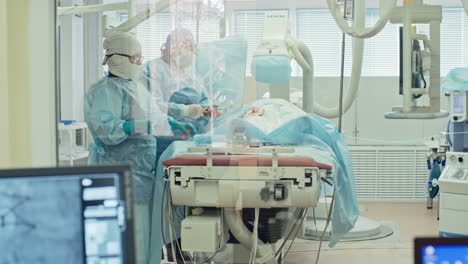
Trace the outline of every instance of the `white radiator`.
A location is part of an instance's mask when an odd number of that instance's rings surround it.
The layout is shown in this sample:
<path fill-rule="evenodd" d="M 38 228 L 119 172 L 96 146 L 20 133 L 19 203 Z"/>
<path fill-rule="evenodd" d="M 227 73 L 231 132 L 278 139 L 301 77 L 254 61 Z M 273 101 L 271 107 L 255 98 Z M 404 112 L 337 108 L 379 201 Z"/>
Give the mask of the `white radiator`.
<path fill-rule="evenodd" d="M 426 185 L 428 178 L 428 171 L 426 163 L 426 154 L 430 151 L 423 146 L 349 146 L 355 174 L 357 199 L 364 200 L 418 200 L 426 198 Z"/>

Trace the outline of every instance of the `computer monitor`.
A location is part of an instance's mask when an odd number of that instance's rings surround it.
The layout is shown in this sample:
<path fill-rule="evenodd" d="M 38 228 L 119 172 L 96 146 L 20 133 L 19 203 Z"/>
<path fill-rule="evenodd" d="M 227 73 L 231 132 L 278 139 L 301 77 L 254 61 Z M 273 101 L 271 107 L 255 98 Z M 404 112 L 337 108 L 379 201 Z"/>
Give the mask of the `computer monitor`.
<path fill-rule="evenodd" d="M 22 263 L 113 264 L 135 264 L 133 220 L 132 193 L 130 168 L 126 166 L 106 167 L 60 168 L 40 169 L 0 170 L 0 263 Z"/>
<path fill-rule="evenodd" d="M 419 238 L 415 239 L 415 243 L 414 247 L 415 253 L 415 264 L 463 264 L 468 263 L 468 237 L 464 238 Z"/>

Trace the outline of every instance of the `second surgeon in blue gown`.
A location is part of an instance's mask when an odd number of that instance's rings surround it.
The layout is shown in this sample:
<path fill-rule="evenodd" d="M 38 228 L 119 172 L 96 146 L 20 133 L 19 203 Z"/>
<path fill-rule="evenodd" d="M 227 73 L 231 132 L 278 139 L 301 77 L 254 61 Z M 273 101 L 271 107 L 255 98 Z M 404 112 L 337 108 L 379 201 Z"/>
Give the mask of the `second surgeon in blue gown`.
<path fill-rule="evenodd" d="M 142 65 L 139 77 L 140 82 L 154 95 L 155 102 L 159 109 L 175 120 L 186 123 L 190 123 L 195 126 L 196 133 L 204 133 L 213 109 L 209 105 L 209 101 L 203 90 L 203 85 L 197 80 L 193 65 L 195 53 L 195 46 L 193 36 L 189 30 L 185 29 L 175 29 L 167 38 L 166 42 L 161 49 L 162 57 L 150 61 Z M 182 138 L 177 133 L 172 137 L 158 136 L 158 142 L 157 159 L 172 142 Z"/>

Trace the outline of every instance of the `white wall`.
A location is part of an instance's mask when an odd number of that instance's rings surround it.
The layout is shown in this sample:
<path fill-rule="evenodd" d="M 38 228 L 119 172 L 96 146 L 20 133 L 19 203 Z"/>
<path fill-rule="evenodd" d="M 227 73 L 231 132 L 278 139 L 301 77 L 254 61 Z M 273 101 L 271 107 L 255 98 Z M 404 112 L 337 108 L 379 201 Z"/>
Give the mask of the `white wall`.
<path fill-rule="evenodd" d="M 31 42 L 29 46 L 30 56 L 29 61 L 30 77 L 29 81 L 30 91 L 30 116 L 31 158 L 33 167 L 55 166 L 57 158 L 56 149 L 56 112 L 55 51 L 55 1 L 43 0 L 30 1 L 29 8 L 29 34 Z"/>
<path fill-rule="evenodd" d="M 343 123 L 343 133 L 353 137 L 357 126 L 358 137 L 368 139 L 377 139 L 372 141 L 359 140 L 361 141 L 348 140 L 349 144 L 377 145 L 384 144 L 402 145 L 409 144 L 422 144 L 422 138 L 438 135 L 439 132 L 445 129 L 447 119 L 427 120 L 389 120 L 384 118 L 384 113 L 391 111 L 392 107 L 401 105 L 402 98 L 398 93 L 398 89 L 399 81 L 398 77 L 363 77 L 361 83 L 357 101 L 344 116 Z M 315 100 L 325 106 L 336 106 L 338 102 L 339 86 L 339 78 L 331 77 L 317 77 L 314 83 L 314 92 Z M 265 86 L 256 84 L 249 76 L 247 83 L 245 101 L 250 102 L 255 99 L 257 90 L 264 91 Z M 290 86 L 302 89 L 302 80 L 299 78 L 293 78 Z M 441 99 L 443 109 L 446 109 L 446 100 L 443 96 Z M 346 93 L 348 79 L 346 79 L 345 86 L 345 95 Z M 337 122 L 337 118 L 332 121 Z"/>

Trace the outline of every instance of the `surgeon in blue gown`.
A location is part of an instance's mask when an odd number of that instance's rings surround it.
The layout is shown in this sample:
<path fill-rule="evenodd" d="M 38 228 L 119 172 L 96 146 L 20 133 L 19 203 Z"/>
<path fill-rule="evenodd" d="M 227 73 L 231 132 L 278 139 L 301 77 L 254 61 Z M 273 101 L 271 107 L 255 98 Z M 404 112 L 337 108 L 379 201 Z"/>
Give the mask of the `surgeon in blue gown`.
<path fill-rule="evenodd" d="M 185 29 L 179 28 L 169 34 L 165 43 L 161 49 L 162 57 L 149 61 L 142 65 L 139 75 L 139 79 L 144 86 L 152 93 L 155 103 L 160 110 L 175 120 L 186 123 L 190 123 L 195 126 L 196 133 L 204 133 L 214 110 L 204 92 L 204 86 L 197 78 L 193 66 L 195 59 L 195 47 L 193 35 L 189 30 Z M 163 153 L 172 142 L 182 139 L 177 133 L 172 137 L 158 137 L 158 144 L 157 159 Z"/>
<path fill-rule="evenodd" d="M 174 132 L 186 134 L 192 133 L 195 129 L 191 124 L 183 123 L 167 117 L 167 115 L 154 106 L 152 96 L 145 87 L 135 80 L 142 60 L 140 43 L 131 33 L 117 33 L 106 38 L 103 45 L 106 52 L 105 63 L 109 68 L 109 74 L 92 85 L 86 94 L 84 107 L 85 119 L 94 140 L 89 149 L 90 153 L 89 164 L 119 164 L 126 163 L 132 165 L 135 199 L 135 215 L 136 251 L 138 264 L 149 264 L 150 247 L 151 213 L 151 201 L 154 196 L 154 188 L 157 140 L 154 136 L 170 136 Z"/>
<path fill-rule="evenodd" d="M 166 42 L 161 48 L 161 57 L 147 62 L 142 65 L 139 77 L 141 83 L 153 94 L 159 108 L 175 119 L 182 117 L 186 117 L 196 120 L 204 116 L 204 112 L 205 108 L 198 102 L 187 105 L 179 103 L 170 102 L 171 96 L 176 92 L 185 88 L 192 88 L 202 93 L 203 91 L 203 85 L 197 80 L 193 65 L 195 61 L 195 46 L 192 33 L 186 29 L 176 29 L 168 35 Z"/>

